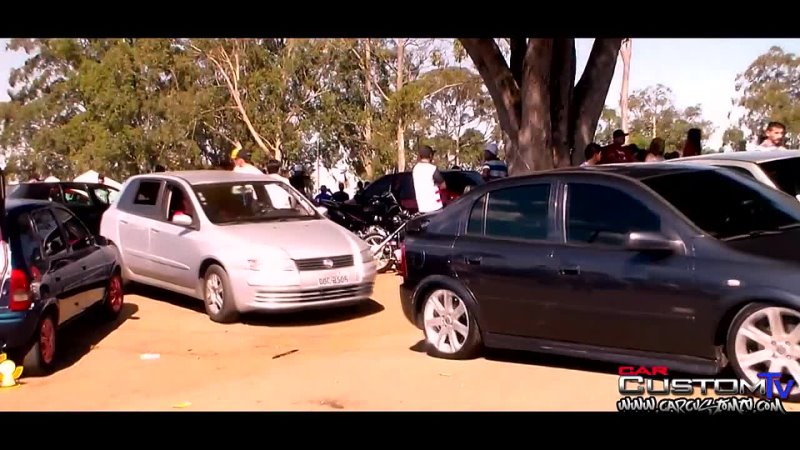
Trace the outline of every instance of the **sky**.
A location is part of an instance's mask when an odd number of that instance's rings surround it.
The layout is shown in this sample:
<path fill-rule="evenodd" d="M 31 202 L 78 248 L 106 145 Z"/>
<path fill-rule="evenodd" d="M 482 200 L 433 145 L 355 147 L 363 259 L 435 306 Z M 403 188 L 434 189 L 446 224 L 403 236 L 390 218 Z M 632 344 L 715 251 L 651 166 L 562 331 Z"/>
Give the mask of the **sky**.
<path fill-rule="evenodd" d="M 771 46 L 776 45 L 789 52 L 800 53 L 800 39 L 654 39 L 634 38 L 632 46 L 630 92 L 660 83 L 673 89 L 675 104 L 681 108 L 701 103 L 704 118 L 713 122 L 717 129 L 706 144 L 712 148 L 720 148 L 722 132 L 732 123 L 727 116 L 733 109 L 731 101 L 736 95 L 734 86 L 737 74 L 742 73 L 756 57 L 766 52 Z M 6 51 L 7 39 L 0 39 L 0 101 L 8 100 L 7 90 L 10 71 L 24 63 L 26 54 Z M 605 104 L 618 109 L 621 84 L 622 64 L 620 59 Z M 590 53 L 593 39 L 576 39 L 578 71 L 576 79 L 580 76 Z"/>

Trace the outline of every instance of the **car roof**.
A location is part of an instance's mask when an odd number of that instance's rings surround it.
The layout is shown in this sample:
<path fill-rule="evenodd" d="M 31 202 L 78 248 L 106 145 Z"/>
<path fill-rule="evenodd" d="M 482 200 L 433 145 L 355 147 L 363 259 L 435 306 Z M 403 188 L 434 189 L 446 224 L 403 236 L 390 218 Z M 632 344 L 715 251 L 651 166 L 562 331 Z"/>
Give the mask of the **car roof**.
<path fill-rule="evenodd" d="M 770 150 L 766 151 L 751 151 L 720 153 L 713 153 L 695 156 L 679 158 L 671 160 L 669 162 L 689 162 L 695 160 L 718 160 L 737 161 L 759 163 L 796 157 L 800 157 L 800 150 Z"/>
<path fill-rule="evenodd" d="M 561 168 L 544 171 L 518 177 L 511 177 L 489 183 L 495 186 L 499 183 L 507 182 L 512 183 L 516 180 L 528 178 L 532 179 L 549 176 L 580 175 L 592 174 L 602 176 L 618 176 L 640 180 L 644 180 L 664 175 L 703 171 L 713 171 L 718 169 L 697 164 L 683 164 L 679 165 L 662 162 L 639 163 L 630 163 L 610 164 L 590 166 Z"/>
<path fill-rule="evenodd" d="M 256 175 L 258 174 L 248 174 L 226 170 L 189 170 L 187 171 L 175 171 L 154 173 L 137 175 L 130 179 L 138 179 L 142 178 L 153 179 L 181 179 L 192 185 L 232 182 L 253 181 L 272 181 L 266 174 Z"/>

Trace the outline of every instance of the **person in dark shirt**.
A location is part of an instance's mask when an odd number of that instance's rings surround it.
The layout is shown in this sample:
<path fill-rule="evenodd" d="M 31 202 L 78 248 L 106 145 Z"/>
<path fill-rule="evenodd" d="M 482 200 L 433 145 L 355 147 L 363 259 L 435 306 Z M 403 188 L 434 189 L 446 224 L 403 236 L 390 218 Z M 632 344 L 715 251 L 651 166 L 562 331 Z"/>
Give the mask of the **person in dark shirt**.
<path fill-rule="evenodd" d="M 628 155 L 628 154 L 623 147 L 626 139 L 627 133 L 620 129 L 618 129 L 613 132 L 613 142 L 605 147 L 603 148 L 600 163 L 603 164 L 620 163 L 633 161 L 633 155 Z"/>
<path fill-rule="evenodd" d="M 333 199 L 326 185 L 321 185 L 320 188 L 320 193 L 314 198 L 315 202 L 319 203 L 325 200 L 329 200 Z"/>
<path fill-rule="evenodd" d="M 345 185 L 344 187 L 344 183 L 340 182 L 339 184 L 338 182 L 338 188 L 339 190 L 333 194 L 332 194 L 331 198 L 333 201 L 340 202 L 340 203 L 349 200 L 349 194 L 344 191 Z"/>

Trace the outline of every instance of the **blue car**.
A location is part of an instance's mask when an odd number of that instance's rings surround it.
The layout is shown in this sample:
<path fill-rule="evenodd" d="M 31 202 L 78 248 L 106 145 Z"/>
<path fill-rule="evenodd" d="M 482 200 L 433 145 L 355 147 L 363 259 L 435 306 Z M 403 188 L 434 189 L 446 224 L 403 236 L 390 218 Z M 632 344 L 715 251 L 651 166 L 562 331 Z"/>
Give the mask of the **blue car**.
<path fill-rule="evenodd" d="M 23 199 L 8 199 L 6 203 L 4 219 L 2 223 L 2 254 L 0 258 L 0 273 L 2 277 L 0 296 L 0 346 L 15 363 L 24 365 L 26 374 L 44 375 L 54 370 L 58 349 L 58 331 L 66 323 L 90 310 L 99 310 L 112 321 L 121 313 L 124 297 L 116 249 L 102 237 L 92 235 L 84 224 L 67 208 L 53 202 Z"/>

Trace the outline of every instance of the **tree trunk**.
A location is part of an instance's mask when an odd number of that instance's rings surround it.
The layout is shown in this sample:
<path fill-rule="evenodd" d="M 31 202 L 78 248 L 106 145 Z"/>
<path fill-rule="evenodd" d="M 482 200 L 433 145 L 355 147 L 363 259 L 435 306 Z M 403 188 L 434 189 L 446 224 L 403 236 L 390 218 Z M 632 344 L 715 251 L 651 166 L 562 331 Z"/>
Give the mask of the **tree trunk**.
<path fill-rule="evenodd" d="M 406 160 L 405 155 L 405 125 L 402 117 L 397 120 L 397 168 L 399 173 L 405 171 Z M 398 92 L 403 88 L 404 84 L 405 50 L 406 41 L 398 39 L 396 42 L 397 48 L 397 67 L 396 88 L 396 92 Z"/>
<path fill-rule="evenodd" d="M 365 99 L 365 127 L 364 136 L 365 144 L 364 155 L 362 159 L 366 176 L 369 180 L 373 179 L 374 174 L 372 144 L 372 64 L 371 43 L 370 39 L 365 39 L 365 53 L 364 64 L 365 88 L 366 92 Z"/>
<path fill-rule="evenodd" d="M 628 132 L 629 128 L 629 108 L 628 104 L 629 92 L 629 83 L 630 63 L 632 52 L 632 42 L 630 38 L 623 40 L 621 46 L 620 53 L 623 64 L 622 87 L 621 85 L 620 100 L 621 124 L 623 131 Z"/>
<path fill-rule="evenodd" d="M 511 66 L 515 67 L 524 48 L 523 68 L 518 80 L 493 39 L 460 39 L 487 87 L 495 105 L 500 125 L 508 139 L 506 158 L 510 173 L 514 176 L 570 163 L 570 148 L 576 149 L 572 163 L 583 162 L 583 148 L 593 139 L 614 72 L 621 39 L 596 39 L 586 67 L 579 82 L 572 88 L 576 70 L 573 39 L 530 39 L 524 47 L 520 41 L 512 42 Z"/>

